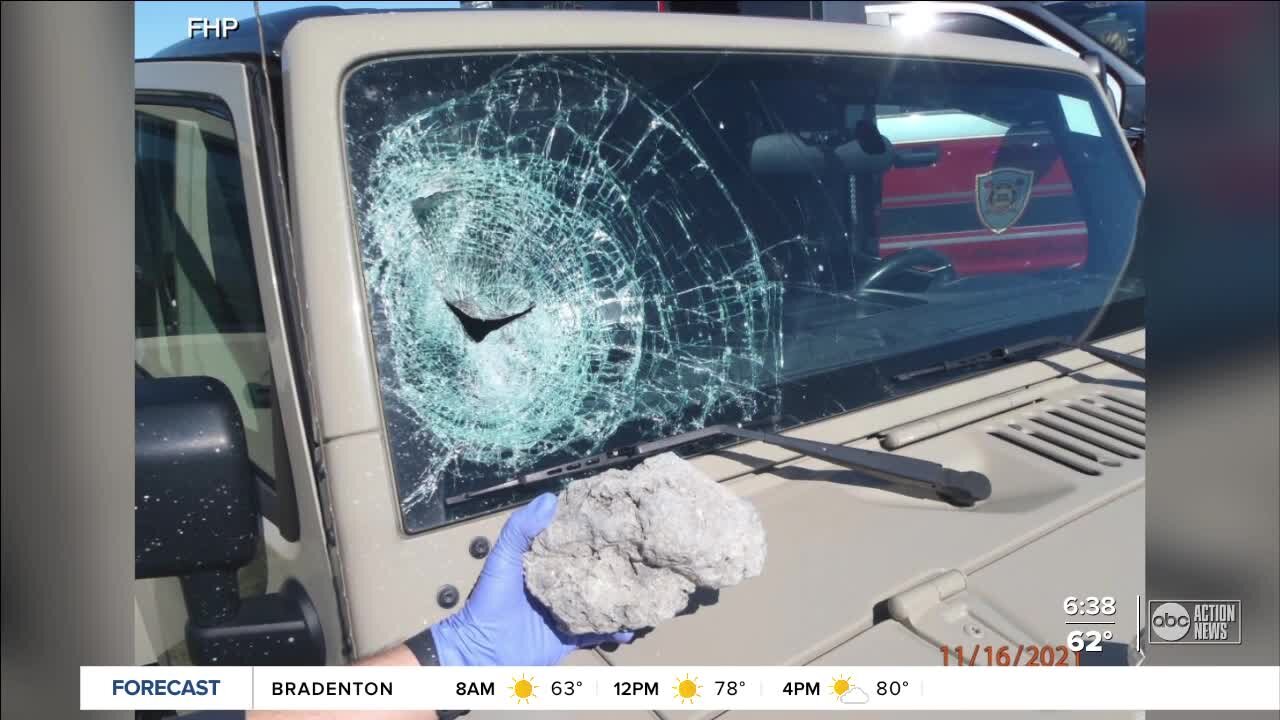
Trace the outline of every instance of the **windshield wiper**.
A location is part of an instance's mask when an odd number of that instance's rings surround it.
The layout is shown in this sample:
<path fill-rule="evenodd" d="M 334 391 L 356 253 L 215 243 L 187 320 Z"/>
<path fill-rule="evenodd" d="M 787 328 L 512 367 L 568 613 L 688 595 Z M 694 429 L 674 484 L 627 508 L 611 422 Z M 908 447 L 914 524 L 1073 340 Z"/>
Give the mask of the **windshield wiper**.
<path fill-rule="evenodd" d="M 991 496 L 991 482 L 982 472 L 957 471 L 929 461 L 885 452 L 867 450 L 785 436 L 779 434 L 722 424 L 611 450 L 604 453 L 537 471 L 500 484 L 446 498 L 445 505 L 450 506 L 499 492 L 592 472 L 628 463 L 715 436 L 728 436 L 757 441 L 787 449 L 895 484 L 921 489 L 952 505 L 968 507 Z"/>
<path fill-rule="evenodd" d="M 1072 346 L 1088 353 L 1099 359 L 1117 366 L 1138 376 L 1145 380 L 1145 359 L 1099 347 L 1091 344 L 1081 344 Z"/>
<path fill-rule="evenodd" d="M 892 377 L 895 382 L 902 382 L 924 376 L 948 372 L 998 362 L 1013 362 L 1030 351 L 1048 348 L 1078 349 L 1135 374 L 1145 379 L 1145 360 L 1140 358 L 1099 347 L 1095 345 L 1075 342 L 1072 338 L 1060 336 L 1048 336 L 1039 338 L 1016 344 L 995 348 L 988 351 L 898 374 Z"/>

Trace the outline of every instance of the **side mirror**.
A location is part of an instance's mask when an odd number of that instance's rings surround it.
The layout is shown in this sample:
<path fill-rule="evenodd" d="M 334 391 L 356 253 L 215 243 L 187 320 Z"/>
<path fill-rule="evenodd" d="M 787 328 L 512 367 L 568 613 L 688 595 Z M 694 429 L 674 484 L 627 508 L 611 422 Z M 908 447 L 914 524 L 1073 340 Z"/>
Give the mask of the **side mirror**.
<path fill-rule="evenodd" d="M 253 560 L 260 524 L 257 497 L 241 418 L 230 391 L 218 380 L 202 377 L 136 379 L 135 396 L 135 576 L 141 578 L 206 574 L 234 579 L 236 571 Z"/>
<path fill-rule="evenodd" d="M 322 665 L 326 654 L 318 615 L 300 584 L 289 580 L 281 592 L 241 600 L 237 572 L 254 559 L 261 527 L 255 478 L 239 411 L 229 390 L 219 381 L 210 377 L 140 378 L 135 379 L 135 578 L 179 577 L 189 615 L 186 637 L 190 654 L 195 664 L 264 665 Z"/>

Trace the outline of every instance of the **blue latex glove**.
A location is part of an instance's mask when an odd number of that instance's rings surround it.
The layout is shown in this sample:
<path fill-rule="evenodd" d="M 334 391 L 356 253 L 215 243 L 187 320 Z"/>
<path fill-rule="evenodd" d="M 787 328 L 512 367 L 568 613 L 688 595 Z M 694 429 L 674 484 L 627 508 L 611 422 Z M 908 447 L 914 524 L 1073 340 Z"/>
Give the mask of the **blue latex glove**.
<path fill-rule="evenodd" d="M 571 635 L 558 629 L 549 612 L 525 589 L 522 558 L 534 539 L 554 518 L 558 498 L 552 494 L 543 494 L 510 516 L 485 563 L 473 592 L 461 610 L 433 626 L 432 631 L 440 663 L 444 666 L 509 665 L 556 665 L 573 650 L 606 642 L 630 643 L 635 634 L 626 632 L 609 635 Z"/>

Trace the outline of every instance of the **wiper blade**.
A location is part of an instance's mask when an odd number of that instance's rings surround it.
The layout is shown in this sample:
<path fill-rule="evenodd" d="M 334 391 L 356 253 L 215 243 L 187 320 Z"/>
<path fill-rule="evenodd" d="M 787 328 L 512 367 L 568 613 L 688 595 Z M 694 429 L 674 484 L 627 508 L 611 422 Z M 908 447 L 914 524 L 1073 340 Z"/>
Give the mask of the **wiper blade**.
<path fill-rule="evenodd" d="M 1144 359 L 1106 349 L 1091 344 L 1077 343 L 1071 338 L 1059 336 L 1037 338 L 1021 343 L 995 348 L 988 351 L 898 374 L 891 378 L 896 382 L 902 382 L 924 376 L 948 372 L 998 362 L 1013 362 L 1030 351 L 1048 348 L 1078 349 L 1135 374 L 1145 379 L 1145 363 Z"/>
<path fill-rule="evenodd" d="M 991 482 L 982 472 L 956 471 L 933 462 L 886 452 L 867 450 L 785 436 L 779 434 L 721 424 L 612 450 L 605 453 L 540 470 L 500 484 L 446 498 L 445 505 L 450 506 L 508 490 L 584 474 L 632 462 L 702 440 L 718 436 L 729 436 L 762 442 L 818 459 L 895 484 L 921 489 L 952 505 L 966 507 L 991 497 Z"/>

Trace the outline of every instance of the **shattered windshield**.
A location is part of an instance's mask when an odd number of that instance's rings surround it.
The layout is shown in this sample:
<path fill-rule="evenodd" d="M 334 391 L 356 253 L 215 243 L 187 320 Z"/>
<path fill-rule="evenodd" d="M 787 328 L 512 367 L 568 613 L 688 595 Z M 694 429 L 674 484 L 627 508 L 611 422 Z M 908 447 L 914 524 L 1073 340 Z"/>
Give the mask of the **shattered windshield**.
<path fill-rule="evenodd" d="M 923 388 L 890 379 L 903 369 L 1046 333 L 1079 334 L 1113 293 L 1133 240 L 1141 186 L 1105 108 L 1083 77 L 1045 70 L 938 61 L 779 54 L 568 52 L 400 58 L 369 62 L 350 73 L 343 90 L 347 156 L 387 433 L 407 533 L 523 500 L 516 492 L 446 509 L 443 498 L 626 444 L 727 421 L 781 430 Z M 1112 331 L 1134 327 L 1141 313 L 1111 313 Z M 1141 288 L 1121 287 L 1118 300 L 1140 299 Z"/>

